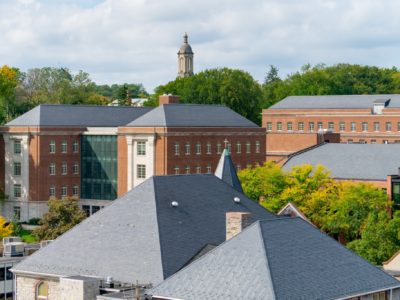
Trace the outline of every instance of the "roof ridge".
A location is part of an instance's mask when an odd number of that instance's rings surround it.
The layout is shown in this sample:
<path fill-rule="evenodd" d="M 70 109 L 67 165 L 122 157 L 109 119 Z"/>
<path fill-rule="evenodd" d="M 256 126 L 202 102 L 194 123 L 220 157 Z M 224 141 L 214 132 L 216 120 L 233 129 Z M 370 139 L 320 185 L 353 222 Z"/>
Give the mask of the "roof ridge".
<path fill-rule="evenodd" d="M 144 109 L 148 109 L 153 107 L 147 106 L 128 106 L 124 105 L 120 106 L 108 105 L 101 105 L 81 104 L 62 104 L 48 103 L 38 104 L 39 107 L 43 107 L 47 106 L 52 107 L 62 107 L 60 106 L 67 107 L 95 107 L 114 108 L 127 108 Z"/>

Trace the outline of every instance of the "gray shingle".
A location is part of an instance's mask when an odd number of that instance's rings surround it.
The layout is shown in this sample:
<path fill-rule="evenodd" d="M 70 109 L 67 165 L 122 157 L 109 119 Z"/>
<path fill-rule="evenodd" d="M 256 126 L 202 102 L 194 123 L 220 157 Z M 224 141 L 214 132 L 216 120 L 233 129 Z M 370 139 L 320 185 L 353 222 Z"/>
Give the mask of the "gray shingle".
<path fill-rule="evenodd" d="M 33 272 L 41 274 L 94 276 L 101 277 L 112 276 L 116 281 L 150 283 L 157 284 L 180 269 L 204 248 L 207 244 L 218 245 L 225 240 L 225 213 L 229 211 L 250 211 L 255 219 L 276 218 L 272 214 L 213 175 L 181 175 L 179 176 L 157 176 L 149 179 L 89 218 L 25 260 L 14 268 L 17 272 Z M 241 197 L 241 203 L 237 204 L 233 201 L 233 197 Z M 179 202 L 179 207 L 172 207 L 171 201 Z"/>
<path fill-rule="evenodd" d="M 236 172 L 235 166 L 233 164 L 230 153 L 227 149 L 224 149 L 218 164 L 215 172 L 215 176 L 216 176 L 225 182 L 230 185 L 238 191 L 242 193 L 243 193 L 242 187 Z"/>
<path fill-rule="evenodd" d="M 219 105 L 193 104 L 168 104 L 159 106 L 149 113 L 128 124 L 127 126 L 134 127 L 151 127 L 155 126 L 164 127 L 258 127 L 257 125 L 225 106 Z"/>
<path fill-rule="evenodd" d="M 345 109 L 370 108 L 372 109 L 373 105 L 376 100 L 385 100 L 390 99 L 388 106 L 390 108 L 400 108 L 400 94 L 384 94 L 380 95 L 331 95 L 309 96 L 290 96 L 285 98 L 269 108 L 270 109 L 337 109 L 341 108 Z"/>
<path fill-rule="evenodd" d="M 73 126 L 96 127 L 113 127 L 122 126 L 149 112 L 153 108 L 143 107 L 111 106 L 79 105 L 40 105 L 13 120 L 6 124 L 6 126 Z"/>
<path fill-rule="evenodd" d="M 152 289 L 147 293 L 154 295 L 188 300 L 213 299 L 276 299 L 280 300 L 293 299 L 335 299 L 360 294 L 367 294 L 377 290 L 400 287 L 400 282 L 369 263 L 317 229 L 300 218 L 277 218 L 273 220 L 263 220 L 252 225 L 240 234 L 211 251 Z"/>
<path fill-rule="evenodd" d="M 319 164 L 328 168 L 331 172 L 332 177 L 336 178 L 347 179 L 382 180 L 386 180 L 387 175 L 393 175 L 398 173 L 398 167 L 400 167 L 400 144 L 350 144 L 328 143 L 293 156 L 284 164 L 283 169 L 288 171 L 294 166 L 306 164 L 310 164 L 315 166 Z"/>

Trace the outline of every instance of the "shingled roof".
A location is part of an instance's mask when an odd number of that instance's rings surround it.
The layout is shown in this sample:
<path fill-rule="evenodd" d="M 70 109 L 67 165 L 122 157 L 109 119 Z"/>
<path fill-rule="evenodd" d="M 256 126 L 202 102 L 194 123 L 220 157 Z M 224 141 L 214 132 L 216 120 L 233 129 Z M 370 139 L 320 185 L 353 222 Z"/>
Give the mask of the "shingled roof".
<path fill-rule="evenodd" d="M 387 175 L 393 175 L 398 173 L 398 167 L 400 167 L 400 144 L 350 144 L 328 143 L 300 153 L 293 156 L 284 164 L 283 169 L 289 171 L 292 167 L 305 164 L 318 165 L 322 165 L 328 168 L 331 172 L 332 177 L 340 179 L 384 180 L 386 180 Z"/>
<path fill-rule="evenodd" d="M 134 120 L 152 110 L 154 108 L 142 107 L 116 106 L 75 105 L 53 105 L 44 104 L 36 107 L 6 124 L 6 126 L 71 126 L 94 127 L 115 127 L 124 125 Z"/>
<path fill-rule="evenodd" d="M 216 248 L 164 281 L 148 292 L 156 298 L 195 300 L 210 299 L 273 299 L 281 300 L 292 299 L 339 299 L 368 294 L 377 291 L 400 287 L 400 282 L 366 261 L 337 242 L 300 218 L 277 218 L 273 220 L 265 220 L 257 222 L 246 229 L 241 233 Z"/>
<path fill-rule="evenodd" d="M 126 125 L 132 127 L 258 127 L 257 125 L 229 108 L 225 106 L 219 105 L 193 104 L 168 104 L 164 105 L 161 105 L 145 115 Z"/>
<path fill-rule="evenodd" d="M 307 96 L 291 96 L 287 97 L 270 107 L 269 109 L 363 109 L 368 108 L 372 109 L 374 103 L 382 102 L 383 103 L 388 103 L 389 108 L 400 108 L 400 94 L 379 94 L 377 95 L 329 95 Z"/>
<path fill-rule="evenodd" d="M 231 211 L 240 211 L 251 212 L 254 220 L 275 218 L 275 216 L 218 178 L 213 175 L 191 175 L 156 176 L 149 179 L 69 231 L 44 248 L 32 255 L 12 269 L 18 273 L 30 272 L 59 276 L 70 276 L 77 275 L 101 277 L 112 276 L 115 280 L 124 282 L 159 283 L 176 272 L 209 245 L 218 245 L 225 240 L 225 213 Z M 234 197 L 240 197 L 240 204 L 234 201 Z M 179 206 L 172 206 L 173 201 L 177 202 Z"/>
<path fill-rule="evenodd" d="M 242 193 L 243 193 L 242 187 L 236 172 L 236 170 L 231 158 L 231 156 L 228 150 L 224 149 L 218 164 L 215 172 L 215 176 L 216 176 L 225 182 L 230 185 L 238 191 Z"/>

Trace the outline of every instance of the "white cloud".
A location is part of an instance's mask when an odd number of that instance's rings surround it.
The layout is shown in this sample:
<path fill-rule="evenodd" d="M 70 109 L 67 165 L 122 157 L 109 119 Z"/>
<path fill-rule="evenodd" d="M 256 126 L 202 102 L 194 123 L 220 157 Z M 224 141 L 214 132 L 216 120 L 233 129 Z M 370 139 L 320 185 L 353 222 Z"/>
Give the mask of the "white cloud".
<path fill-rule="evenodd" d="M 195 53 L 195 72 L 207 68 L 228 66 L 249 71 L 256 79 L 262 81 L 269 64 L 276 65 L 285 74 L 298 70 L 302 64 L 324 62 L 328 64 L 343 62 L 388 66 L 399 65 L 400 23 L 397 13 L 400 9 L 400 2 L 392 0 L 381 1 L 365 0 L 308 0 L 304 1 L 286 0 L 220 0 L 187 1 L 183 0 L 89 0 L 85 1 L 71 0 L 28 0 L 10 1 L 0 0 L 0 65 L 7 64 L 26 70 L 33 67 L 52 66 L 64 66 L 74 70 L 82 69 L 90 73 L 92 78 L 99 83 L 126 82 L 142 82 L 148 90 L 174 79 L 176 75 L 176 53 L 182 41 L 182 36 L 185 31 L 189 33 L 191 45 Z"/>

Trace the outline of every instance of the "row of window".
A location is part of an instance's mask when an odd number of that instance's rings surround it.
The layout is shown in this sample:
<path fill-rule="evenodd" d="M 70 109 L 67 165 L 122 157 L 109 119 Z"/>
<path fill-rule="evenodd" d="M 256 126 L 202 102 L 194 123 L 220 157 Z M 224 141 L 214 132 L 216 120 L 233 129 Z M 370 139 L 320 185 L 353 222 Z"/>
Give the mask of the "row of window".
<path fill-rule="evenodd" d="M 357 143 L 362 144 L 367 144 L 368 142 L 364 139 L 360 139 L 357 141 L 352 139 L 348 139 L 347 142 L 349 144 Z M 384 144 L 388 144 L 390 143 L 389 140 L 382 140 L 381 143 Z M 377 142 L 377 140 L 375 139 L 371 139 L 370 142 L 372 144 L 376 144 Z M 396 144 L 399 143 L 400 143 L 400 140 L 395 140 L 392 142 Z"/>
<path fill-rule="evenodd" d="M 49 144 L 49 153 L 53 154 L 56 153 L 56 143 L 53 139 Z M 65 140 L 61 142 L 61 153 L 68 153 L 68 142 Z M 75 140 L 72 145 L 72 152 L 74 153 L 78 153 L 79 151 L 79 142 L 76 140 Z"/>
<path fill-rule="evenodd" d="M 15 198 L 20 198 L 22 195 L 22 188 L 21 184 L 14 184 L 13 189 L 13 193 Z M 61 185 L 60 191 L 61 195 L 61 197 L 67 197 L 68 195 L 68 186 L 66 185 Z M 56 195 L 56 187 L 55 185 L 51 185 L 50 187 L 49 185 L 49 197 L 55 197 Z M 79 186 L 77 185 L 73 185 L 72 188 L 72 196 L 77 197 L 79 196 Z"/>
<path fill-rule="evenodd" d="M 191 146 L 190 142 L 186 142 L 184 145 L 184 154 L 186 155 L 190 155 L 191 153 Z M 199 141 L 195 145 L 195 154 L 199 156 L 202 152 L 202 145 Z M 241 154 L 242 152 L 242 143 L 238 141 L 235 145 L 235 149 L 237 154 Z M 245 149 L 245 153 L 247 154 L 251 153 L 251 143 L 252 142 L 248 141 L 244 144 Z M 174 145 L 174 154 L 176 155 L 180 155 L 180 143 L 176 142 Z M 212 154 L 212 145 L 209 141 L 206 145 L 206 154 Z M 221 143 L 217 143 L 216 148 L 216 152 L 217 154 L 221 154 L 223 149 Z M 255 145 L 255 153 L 260 153 L 260 142 L 256 140 Z M 232 153 L 232 147 L 231 143 L 227 143 L 227 147 L 228 151 Z"/>
<path fill-rule="evenodd" d="M 324 126 L 323 122 L 308 122 L 308 131 L 315 131 L 315 127 L 318 130 L 326 129 Z M 370 130 L 370 124 L 367 122 L 361 122 L 361 130 L 366 132 Z M 372 127 L 373 131 L 381 131 L 381 122 L 374 122 Z M 357 122 L 351 122 L 347 125 L 350 125 L 350 131 L 357 131 Z M 290 131 L 294 130 L 293 122 L 287 122 L 285 130 Z M 385 122 L 385 127 L 384 127 L 386 131 L 392 131 L 392 122 Z M 346 131 L 346 123 L 342 121 L 343 122 L 339 122 L 339 131 Z M 331 130 L 334 131 L 335 127 L 335 122 L 327 122 L 327 129 Z M 283 126 L 283 122 L 276 122 L 276 130 L 280 131 L 284 130 Z M 297 122 L 297 130 L 304 131 L 304 126 L 305 126 L 304 122 Z M 273 131 L 273 122 L 267 122 L 267 131 Z M 400 131 L 400 122 L 397 122 L 397 131 Z M 317 127 L 314 126 L 317 125 Z"/>
<path fill-rule="evenodd" d="M 62 162 L 61 165 L 61 175 L 67 175 L 68 173 L 68 166 L 67 162 Z M 74 162 L 72 166 L 72 174 L 76 175 L 79 174 L 79 163 L 75 162 Z M 49 166 L 49 175 L 56 175 L 56 164 L 54 163 L 50 163 Z"/>
<path fill-rule="evenodd" d="M 175 175 L 184 174 L 191 174 L 191 168 L 188 164 L 181 169 L 181 167 L 179 166 L 175 166 L 174 171 Z M 194 169 L 194 174 L 202 174 L 204 170 L 200 165 L 196 165 Z M 207 165 L 205 168 L 205 173 L 207 174 L 211 174 L 212 172 L 212 168 L 211 164 L 207 164 Z M 242 166 L 239 164 L 236 165 L 236 170 L 239 171 L 242 169 Z M 246 167 L 247 168 L 251 168 L 252 166 L 251 164 L 247 164 Z M 183 173 L 180 172 L 183 171 Z"/>

